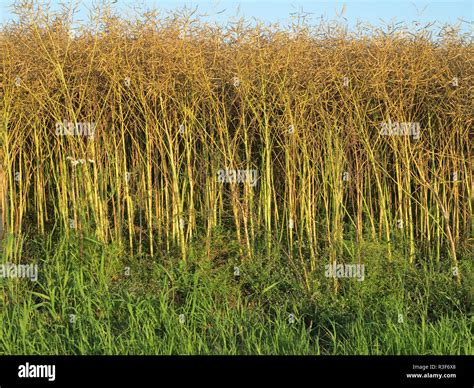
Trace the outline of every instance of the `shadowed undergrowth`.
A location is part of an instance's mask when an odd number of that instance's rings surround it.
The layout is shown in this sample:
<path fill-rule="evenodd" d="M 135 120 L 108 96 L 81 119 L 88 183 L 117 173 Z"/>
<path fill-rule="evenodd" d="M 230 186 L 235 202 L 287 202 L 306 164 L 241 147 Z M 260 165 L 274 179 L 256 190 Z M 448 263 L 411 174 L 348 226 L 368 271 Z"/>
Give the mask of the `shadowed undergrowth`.
<path fill-rule="evenodd" d="M 302 284 L 299 272 L 292 270 L 274 258 L 270 261 L 263 250 L 255 253 L 255 259 L 238 265 L 240 276 L 235 276 L 235 258 L 230 254 L 226 259 L 218 254 L 210 259 L 202 254 L 202 241 L 197 241 L 186 263 L 177 256 L 159 255 L 153 259 L 147 256 L 130 257 L 119 246 L 102 244 L 86 237 L 81 244 L 77 238 L 53 240 L 30 239 L 24 247 L 23 263 L 34 257 L 39 265 L 39 276 L 36 283 L 21 279 L 0 279 L 1 298 L 0 354 L 472 354 L 472 313 L 469 309 L 472 301 L 472 285 L 460 288 L 453 281 L 449 269 L 427 263 L 417 268 L 408 265 L 402 257 L 389 264 L 380 264 L 380 253 L 386 250 L 375 243 L 363 247 L 368 268 L 363 283 L 351 278 L 342 281 L 338 294 L 334 293 L 331 280 L 326 278 L 323 272 L 314 274 L 311 294 Z M 472 267 L 465 267 L 466 283 L 472 282 Z"/>

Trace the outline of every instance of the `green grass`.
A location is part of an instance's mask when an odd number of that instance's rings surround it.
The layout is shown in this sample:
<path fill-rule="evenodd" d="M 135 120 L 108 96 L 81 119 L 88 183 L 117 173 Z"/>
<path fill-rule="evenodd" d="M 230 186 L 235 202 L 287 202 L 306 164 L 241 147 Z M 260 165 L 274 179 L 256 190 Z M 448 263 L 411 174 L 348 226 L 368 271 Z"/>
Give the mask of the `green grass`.
<path fill-rule="evenodd" d="M 213 241 L 211 260 L 204 253 L 204 244 L 198 236 L 191 246 L 188 259 L 185 263 L 176 249 L 176 255 L 131 256 L 114 244 L 104 245 L 86 237 L 81 241 L 73 234 L 69 238 L 54 234 L 39 238 L 31 237 L 23 241 L 21 263 L 34 262 L 40 266 L 38 282 L 21 279 L 0 279 L 0 294 L 3 300 L 0 306 L 0 354 L 311 354 L 472 354 L 473 319 L 469 317 L 472 300 L 472 264 L 462 260 L 465 286 L 460 288 L 453 279 L 449 267 L 424 264 L 421 258 L 414 267 L 400 254 L 390 263 L 379 258 L 387 249 L 376 243 L 365 243 L 360 247 L 366 266 L 365 280 L 341 279 L 338 293 L 334 292 L 333 281 L 324 277 L 324 270 L 314 272 L 309 292 L 302 281 L 299 267 L 292 268 L 276 249 L 271 259 L 265 255 L 264 241 L 252 261 L 237 262 L 239 246 L 222 232 Z M 235 278 L 233 270 L 238 265 L 242 276 Z M 125 275 L 126 267 L 130 267 L 129 277 Z M 403 314 L 403 323 L 399 323 L 399 314 Z M 71 314 L 75 314 L 75 323 L 71 322 Z M 179 322 L 182 313 L 185 322 Z M 6 239 L 5 246 L 13 241 Z"/>

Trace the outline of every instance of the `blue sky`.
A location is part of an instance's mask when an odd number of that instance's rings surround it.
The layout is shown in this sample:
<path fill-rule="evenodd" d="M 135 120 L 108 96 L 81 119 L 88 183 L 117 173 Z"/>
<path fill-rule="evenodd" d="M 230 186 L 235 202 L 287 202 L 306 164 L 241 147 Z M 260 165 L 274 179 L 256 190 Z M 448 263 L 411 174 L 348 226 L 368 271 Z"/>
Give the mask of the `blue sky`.
<path fill-rule="evenodd" d="M 468 0 L 425 1 L 417 0 L 350 0 L 346 1 L 308 0 L 205 0 L 198 1 L 164 0 L 117 0 L 113 6 L 119 14 L 124 15 L 131 14 L 132 5 L 139 3 L 166 11 L 185 6 L 192 7 L 198 6 L 199 13 L 208 14 L 207 20 L 223 23 L 237 15 L 244 16 L 248 18 L 255 17 L 265 22 L 279 22 L 286 26 L 291 20 L 291 13 L 301 11 L 310 13 L 315 20 L 322 16 L 328 19 L 334 19 L 339 11 L 345 6 L 344 16 L 350 26 L 354 26 L 358 20 L 377 25 L 383 22 L 406 22 L 410 23 L 416 20 L 422 23 L 436 21 L 441 24 L 447 23 L 452 24 L 457 22 L 461 19 L 472 23 L 473 17 L 474 1 Z M 15 18 L 8 7 L 14 0 L 0 0 L 0 24 Z M 77 19 L 85 19 L 87 14 L 87 8 L 97 3 L 97 0 L 82 0 L 82 6 L 78 15 Z M 62 2 L 58 0 L 49 0 L 53 7 Z M 463 22 L 461 26 L 464 31 L 468 31 L 469 25 Z"/>

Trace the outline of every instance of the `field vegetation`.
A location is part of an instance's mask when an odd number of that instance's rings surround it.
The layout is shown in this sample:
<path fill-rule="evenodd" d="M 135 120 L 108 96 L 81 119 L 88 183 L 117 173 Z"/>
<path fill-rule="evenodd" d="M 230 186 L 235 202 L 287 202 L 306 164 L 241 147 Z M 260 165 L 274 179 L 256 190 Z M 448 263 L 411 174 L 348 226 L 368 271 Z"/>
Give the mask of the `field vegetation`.
<path fill-rule="evenodd" d="M 314 23 L 298 17 L 290 28 L 241 20 L 224 26 L 206 24 L 190 11 L 164 15 L 149 10 L 134 18 L 122 19 L 108 7 L 95 9 L 89 21 L 76 26 L 70 8 L 56 13 L 28 0 L 17 8 L 20 22 L 3 25 L 0 31 L 0 191 L 3 234 L 1 262 L 38 264 L 38 280 L 0 278 L 0 354 L 472 354 L 473 302 L 472 201 L 473 41 L 453 28 L 408 30 L 399 25 L 348 32 L 339 22 Z M 327 265 L 356 264 L 365 266 L 365 280 L 326 276 Z M 256 182 L 236 180 L 237 171 L 256 171 Z M 224 182 L 217 179 L 222 170 L 230 170 Z"/>

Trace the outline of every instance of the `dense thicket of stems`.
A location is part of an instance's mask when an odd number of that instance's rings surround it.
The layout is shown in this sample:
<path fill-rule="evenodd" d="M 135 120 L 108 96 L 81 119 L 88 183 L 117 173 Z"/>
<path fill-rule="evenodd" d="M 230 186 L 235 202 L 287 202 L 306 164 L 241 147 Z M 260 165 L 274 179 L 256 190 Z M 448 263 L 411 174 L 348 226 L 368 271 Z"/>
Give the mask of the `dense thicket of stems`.
<path fill-rule="evenodd" d="M 321 258 L 339 261 L 347 238 L 385 241 L 389 254 L 396 245 L 407 247 L 412 262 L 420 251 L 436 260 L 449 259 L 457 266 L 456 250 L 468 241 L 471 230 L 472 204 L 471 131 L 472 121 L 473 45 L 458 35 L 447 35 L 436 40 L 425 31 L 415 35 L 373 30 L 370 36 L 351 35 L 338 28 L 322 36 L 319 29 L 301 25 L 289 32 L 275 27 L 249 26 L 242 22 L 222 29 L 180 17 L 160 19 L 148 12 L 140 20 L 126 21 L 105 12 L 72 35 L 67 17 L 44 13 L 24 15 L 20 24 L 4 26 L 0 34 L 1 116 L 1 156 L 6 178 L 0 189 L 7 192 L 1 207 L 7 232 L 20 234 L 32 219 L 41 233 L 55 225 L 74 232 L 93 232 L 101 241 L 117 240 L 135 250 L 180 249 L 184 261 L 189 241 L 199 232 L 211 240 L 216 227 L 232 228 L 241 244 L 241 258 L 251 259 L 254 243 L 263 240 L 270 254 L 275 241 L 286 241 L 289 260 L 302 262 L 306 274 L 315 270 Z M 258 185 L 218 183 L 217 176 L 219 169 L 257 169 Z M 56 135 L 56 123 L 96 123 L 95 137 Z M 380 132 L 381 123 L 420 123 L 420 136 L 383 136 Z"/>

